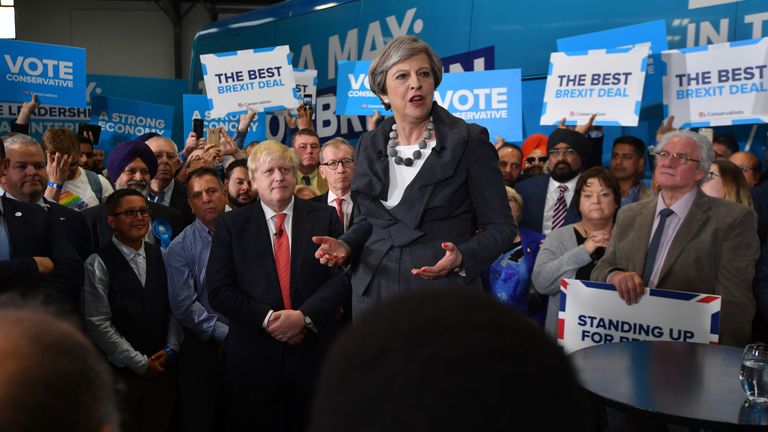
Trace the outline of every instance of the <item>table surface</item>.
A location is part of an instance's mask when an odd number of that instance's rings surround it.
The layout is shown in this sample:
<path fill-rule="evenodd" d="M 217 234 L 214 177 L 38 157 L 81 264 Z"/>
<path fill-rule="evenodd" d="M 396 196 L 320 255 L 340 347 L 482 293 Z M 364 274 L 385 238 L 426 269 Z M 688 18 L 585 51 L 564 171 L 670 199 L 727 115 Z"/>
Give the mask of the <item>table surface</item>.
<path fill-rule="evenodd" d="M 739 375 L 743 350 L 735 347 L 674 342 L 659 342 L 636 341 L 592 346 L 570 354 L 571 359 L 584 387 L 609 406 L 631 412 L 652 416 L 668 423 L 717 428 L 762 429 L 768 424 L 768 406 L 754 406 L 745 404 L 746 396 L 740 384 Z"/>

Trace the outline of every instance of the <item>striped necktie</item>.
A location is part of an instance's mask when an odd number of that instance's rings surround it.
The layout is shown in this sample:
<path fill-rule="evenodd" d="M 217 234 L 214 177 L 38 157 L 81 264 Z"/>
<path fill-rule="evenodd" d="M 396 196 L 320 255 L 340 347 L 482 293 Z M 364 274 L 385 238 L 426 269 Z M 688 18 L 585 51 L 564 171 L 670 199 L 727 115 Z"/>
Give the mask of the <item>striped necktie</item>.
<path fill-rule="evenodd" d="M 568 185 L 562 184 L 558 186 L 559 193 L 554 206 L 552 221 L 552 231 L 562 226 L 564 222 L 567 210 L 565 195 L 568 189 Z"/>

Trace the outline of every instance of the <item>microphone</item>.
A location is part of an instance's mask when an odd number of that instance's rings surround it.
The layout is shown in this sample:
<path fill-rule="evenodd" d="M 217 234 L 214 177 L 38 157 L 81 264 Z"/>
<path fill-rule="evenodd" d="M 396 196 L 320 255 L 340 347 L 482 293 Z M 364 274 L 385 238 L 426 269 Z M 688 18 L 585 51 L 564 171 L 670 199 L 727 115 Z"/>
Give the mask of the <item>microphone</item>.
<path fill-rule="evenodd" d="M 274 237 L 280 237 L 284 234 L 284 230 L 283 229 L 279 229 L 281 230 L 275 232 L 274 235 Z"/>

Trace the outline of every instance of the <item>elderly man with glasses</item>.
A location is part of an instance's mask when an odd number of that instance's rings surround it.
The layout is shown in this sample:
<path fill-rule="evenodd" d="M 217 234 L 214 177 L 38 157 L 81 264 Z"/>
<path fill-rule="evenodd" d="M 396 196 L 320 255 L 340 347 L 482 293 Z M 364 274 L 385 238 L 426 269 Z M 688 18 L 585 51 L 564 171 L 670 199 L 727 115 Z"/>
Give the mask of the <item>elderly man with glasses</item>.
<path fill-rule="evenodd" d="M 353 222 L 353 211 L 354 205 L 351 195 L 351 185 L 356 169 L 354 157 L 354 151 L 351 145 L 343 138 L 335 138 L 324 144 L 320 153 L 320 164 L 319 169 L 321 177 L 327 181 L 329 191 L 312 199 L 317 202 L 327 204 L 335 208 L 345 230 L 346 231 Z"/>
<path fill-rule="evenodd" d="M 754 211 L 739 204 L 707 196 L 698 187 L 709 171 L 713 155 L 712 144 L 705 136 L 689 131 L 673 131 L 663 135 L 657 147 L 654 177 L 660 189 L 657 199 L 646 199 L 620 209 L 606 253 L 592 272 L 592 280 L 605 281 L 614 285 L 620 297 L 629 305 L 639 302 L 645 291 L 645 287 L 694 292 L 722 296 L 720 323 L 720 344 L 743 346 L 751 341 L 751 326 L 756 307 L 751 285 L 759 252 L 759 243 L 757 233 L 757 217 Z"/>

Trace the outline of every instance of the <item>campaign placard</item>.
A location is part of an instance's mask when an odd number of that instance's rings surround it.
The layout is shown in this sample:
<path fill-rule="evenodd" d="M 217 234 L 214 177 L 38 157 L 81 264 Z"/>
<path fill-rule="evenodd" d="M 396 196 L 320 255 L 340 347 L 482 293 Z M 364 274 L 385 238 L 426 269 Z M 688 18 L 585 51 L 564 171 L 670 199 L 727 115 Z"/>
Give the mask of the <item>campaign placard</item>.
<path fill-rule="evenodd" d="M 25 102 L 30 100 L 32 94 L 37 94 L 41 104 L 82 108 L 86 107 L 86 70 L 85 49 L 72 47 L 5 39 L 0 39 L 0 50 L 3 58 L 0 64 L 0 93 L 4 101 L 17 102 Z"/>
<path fill-rule="evenodd" d="M 305 95 L 311 97 L 313 108 L 316 104 L 317 100 L 317 70 L 295 68 L 294 73 L 296 84 L 297 97 L 302 105 L 304 101 Z"/>
<path fill-rule="evenodd" d="M 650 56 L 648 60 L 643 96 L 643 106 L 656 103 L 661 103 L 663 96 L 661 74 L 656 65 L 660 63 L 662 51 L 668 50 L 668 42 L 665 19 L 650 22 L 637 24 L 580 35 L 557 39 L 557 51 L 566 52 L 584 50 L 623 47 L 631 46 L 642 43 L 650 43 Z"/>
<path fill-rule="evenodd" d="M 204 128 L 214 128 L 223 127 L 228 133 L 233 138 L 239 125 L 240 114 L 232 114 L 222 117 L 216 118 L 212 117 L 211 112 L 208 108 L 208 102 L 205 95 L 193 94 L 183 94 L 184 130 L 185 136 L 189 134 L 193 129 L 193 120 L 202 118 L 204 121 Z M 250 126 L 244 142 L 246 145 L 252 141 L 262 141 L 266 139 L 266 113 L 258 113 L 256 117 Z"/>
<path fill-rule="evenodd" d="M 200 55 L 205 86 L 211 112 L 214 117 L 222 117 L 226 115 L 244 113 L 248 105 L 259 111 L 296 108 L 299 104 L 291 58 L 288 45 L 273 47 L 212 54 Z"/>
<path fill-rule="evenodd" d="M 520 69 L 468 72 L 445 73 L 438 89 L 435 90 L 434 98 L 436 102 L 454 115 L 462 118 L 467 122 L 480 124 L 488 129 L 491 137 L 501 136 L 508 141 L 522 141 L 521 82 L 521 73 Z"/>
<path fill-rule="evenodd" d="M 573 125 L 586 123 L 592 114 L 596 114 L 595 125 L 610 126 L 637 126 L 639 118 L 649 50 L 649 43 L 644 43 L 631 47 L 569 52 L 557 52 L 551 54 L 540 124 L 545 125 L 556 125 L 565 117 L 566 124 Z"/>
<path fill-rule="evenodd" d="M 677 128 L 690 128 L 763 123 L 768 122 L 768 38 L 763 38 L 662 52 L 664 97 L 664 117 L 675 116 L 673 125 Z"/>
<path fill-rule="evenodd" d="M 336 115 L 362 115 L 369 116 L 374 115 L 374 111 L 378 110 L 381 115 L 386 115 L 390 111 L 385 110 L 382 101 L 371 91 L 369 82 L 368 73 L 371 61 L 339 61 L 338 66 L 337 78 Z"/>
<path fill-rule="evenodd" d="M 712 344 L 719 343 L 721 296 L 706 294 L 646 288 L 644 296 L 635 305 L 628 305 L 620 298 L 613 284 L 562 278 L 558 318 L 558 340 L 567 353 L 598 344 L 637 340 L 654 340 Z"/>
<path fill-rule="evenodd" d="M 174 113 L 174 107 L 118 98 L 100 96 L 92 95 L 91 123 L 100 125 L 102 129 L 99 146 L 107 151 L 120 142 L 131 140 L 145 133 L 154 132 L 164 136 L 170 138 L 172 133 Z"/>

